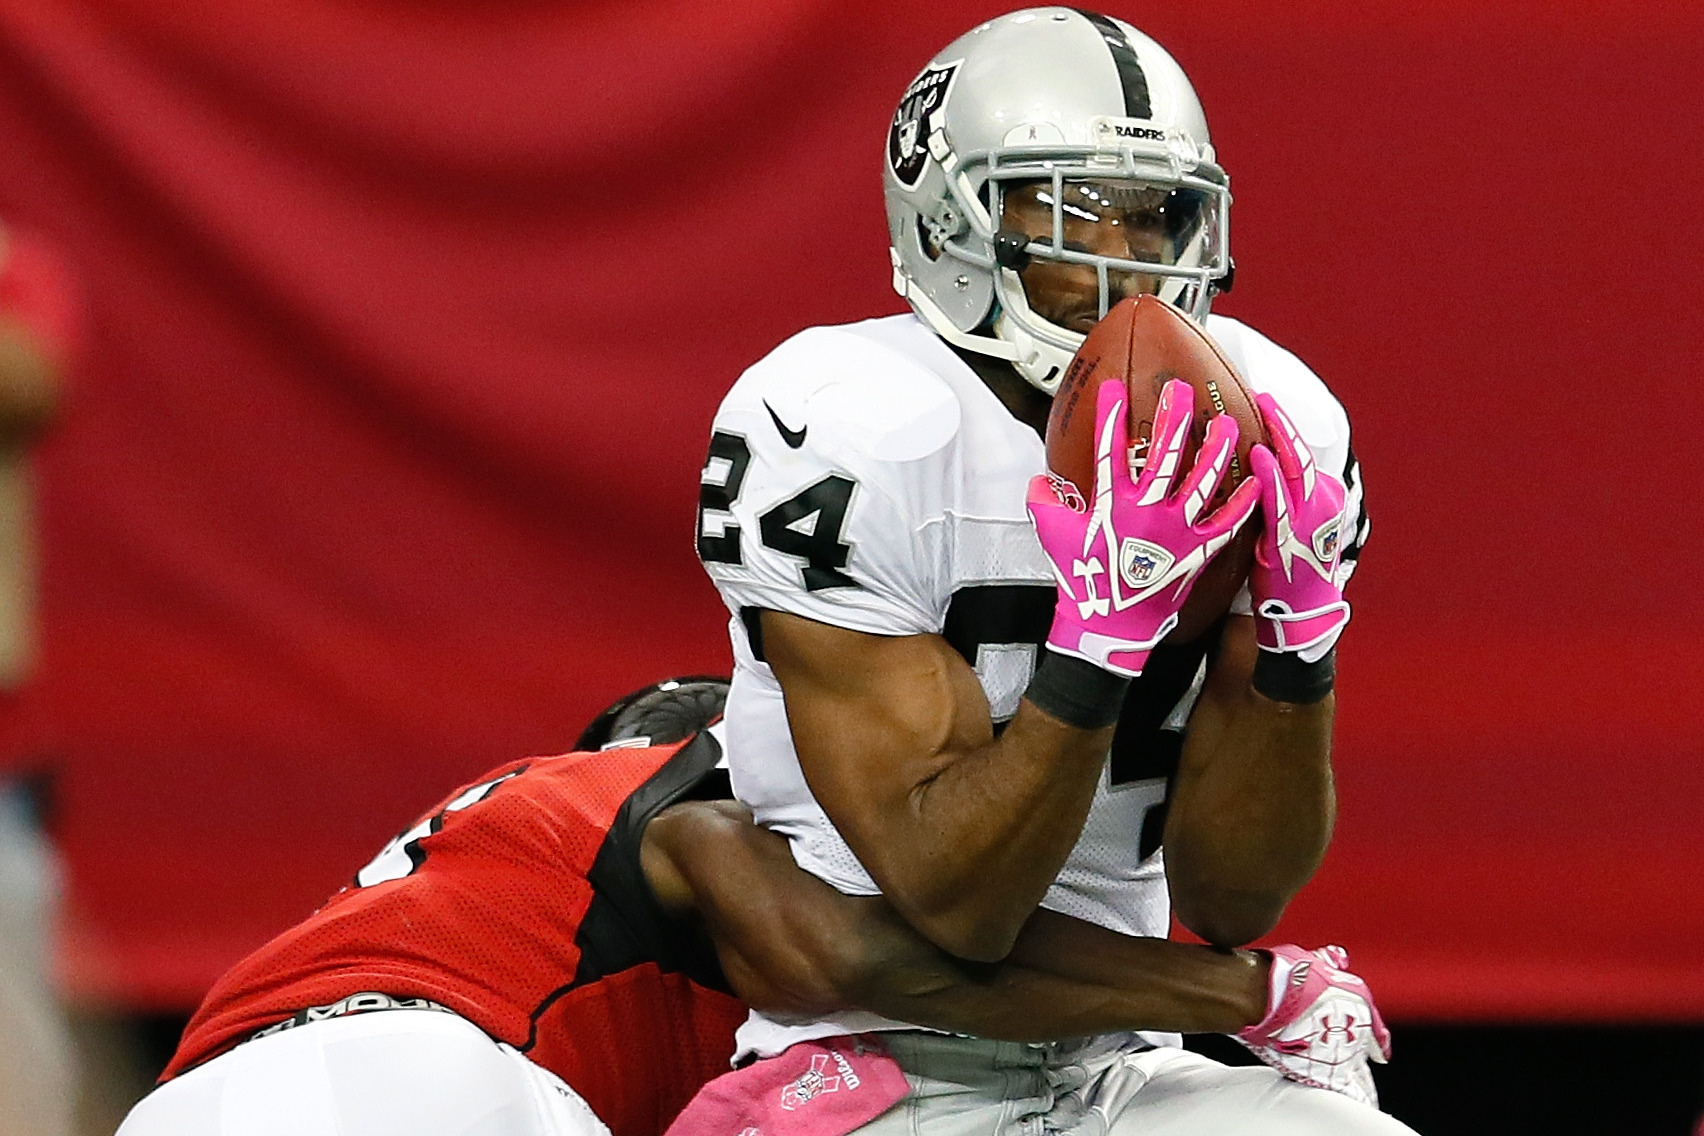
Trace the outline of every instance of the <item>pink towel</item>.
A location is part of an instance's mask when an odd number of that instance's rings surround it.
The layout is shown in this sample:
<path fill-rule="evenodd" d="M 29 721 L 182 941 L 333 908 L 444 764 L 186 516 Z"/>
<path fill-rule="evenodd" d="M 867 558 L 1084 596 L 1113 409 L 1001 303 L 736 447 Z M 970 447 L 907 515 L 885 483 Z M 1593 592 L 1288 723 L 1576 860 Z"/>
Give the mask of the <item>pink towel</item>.
<path fill-rule="evenodd" d="M 910 1089 L 904 1072 L 875 1036 L 858 1034 L 796 1044 L 779 1055 L 723 1075 L 704 1086 L 668 1129 L 665 1136 L 844 1136 L 881 1115 L 905 1096 Z"/>

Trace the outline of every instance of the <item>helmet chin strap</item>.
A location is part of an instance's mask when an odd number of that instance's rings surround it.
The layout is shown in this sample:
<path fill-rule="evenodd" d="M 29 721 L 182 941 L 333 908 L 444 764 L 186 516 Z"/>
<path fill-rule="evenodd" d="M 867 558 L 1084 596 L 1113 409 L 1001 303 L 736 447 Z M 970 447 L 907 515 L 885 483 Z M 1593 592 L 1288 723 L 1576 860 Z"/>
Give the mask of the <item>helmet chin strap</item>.
<path fill-rule="evenodd" d="M 890 248 L 890 258 L 893 268 L 892 284 L 895 290 L 931 328 L 947 342 L 962 349 L 1009 362 L 1024 380 L 1051 397 L 1057 390 L 1075 351 L 1042 338 L 1029 329 L 1028 322 L 1042 319 L 1028 308 L 1020 283 L 1015 288 L 1003 277 L 1017 275 L 1009 269 L 1000 269 L 995 314 L 991 323 L 993 336 L 962 331 L 903 268 L 898 251 Z M 1183 281 L 1166 281 L 1173 294 L 1180 298 L 1189 285 Z M 1162 290 L 1161 297 L 1177 303 Z M 1073 334 L 1058 328 L 1060 335 Z M 1080 343 L 1083 336 L 1072 336 Z"/>
<path fill-rule="evenodd" d="M 1073 357 L 1072 352 L 1037 338 L 1020 322 L 1003 309 L 996 314 L 993 323 L 999 342 L 1009 343 L 1014 348 L 1015 354 L 1011 361 L 1014 368 L 1030 384 L 1050 396 L 1056 392 Z"/>
<path fill-rule="evenodd" d="M 914 310 L 942 339 L 961 349 L 1009 362 L 1023 379 L 1049 396 L 1054 394 L 1072 357 L 1072 353 L 1039 340 L 1003 312 L 995 318 L 996 335 L 978 335 L 960 330 L 901 267 L 897 252 L 889 251 L 894 264 L 893 285 L 896 292 L 910 303 Z"/>
<path fill-rule="evenodd" d="M 1028 306 L 1027 297 L 1019 273 L 1013 269 L 1002 267 L 996 271 L 995 308 L 992 324 L 996 336 L 1017 348 L 1013 366 L 1027 382 L 1051 396 L 1056 392 L 1077 348 L 1085 338 L 1045 319 Z M 1037 333 L 1036 323 L 1066 341 L 1063 345 Z"/>

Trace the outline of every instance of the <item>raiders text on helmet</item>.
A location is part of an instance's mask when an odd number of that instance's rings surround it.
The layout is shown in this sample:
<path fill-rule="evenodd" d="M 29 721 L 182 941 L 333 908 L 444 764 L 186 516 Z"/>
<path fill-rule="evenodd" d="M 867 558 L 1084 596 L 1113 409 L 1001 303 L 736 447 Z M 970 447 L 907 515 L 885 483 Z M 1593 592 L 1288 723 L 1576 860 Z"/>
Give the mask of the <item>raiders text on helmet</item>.
<path fill-rule="evenodd" d="M 1162 47 L 1123 21 L 1071 8 L 1036 8 L 1010 13 L 977 27 L 942 50 L 905 91 L 888 135 L 883 177 L 896 289 L 940 336 L 963 348 L 1008 360 L 1032 383 L 1051 395 L 1083 335 L 1033 311 L 1021 275 L 1036 261 L 1079 266 L 1097 279 L 1102 316 L 1124 289 L 1152 291 L 1202 320 L 1216 291 L 1228 285 L 1228 179 L 1215 161 L 1203 111 L 1187 77 Z M 1083 249 L 1067 235 L 1071 225 L 1139 212 L 1155 220 L 1158 242 L 1118 257 Z M 1021 191 L 1029 209 L 1052 210 L 1052 234 L 1003 226 L 1008 204 Z"/>

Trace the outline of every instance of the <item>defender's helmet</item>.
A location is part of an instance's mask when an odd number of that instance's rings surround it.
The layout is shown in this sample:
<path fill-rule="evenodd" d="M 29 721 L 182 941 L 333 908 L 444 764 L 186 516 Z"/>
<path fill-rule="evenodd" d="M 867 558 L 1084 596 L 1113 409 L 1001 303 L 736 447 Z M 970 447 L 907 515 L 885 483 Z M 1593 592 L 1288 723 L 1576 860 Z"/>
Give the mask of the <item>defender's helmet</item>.
<path fill-rule="evenodd" d="M 594 751 L 620 745 L 665 745 L 680 741 L 705 728 L 722 715 L 729 687 L 729 680 L 720 676 L 694 675 L 664 680 L 628 694 L 605 709 L 586 727 L 573 748 L 578 751 Z"/>
<path fill-rule="evenodd" d="M 1125 293 L 1150 290 L 1202 320 L 1216 291 L 1227 290 L 1232 267 L 1228 251 L 1229 180 L 1215 161 L 1203 112 L 1187 76 L 1165 50 L 1126 22 L 1077 9 L 1048 7 L 1012 12 L 979 26 L 943 49 L 905 91 L 889 131 L 883 174 L 895 288 L 941 337 L 963 348 L 1010 361 L 1027 380 L 1052 395 L 1084 334 L 1038 315 L 1026 295 L 1025 274 L 1035 265 L 1075 265 L 1098 283 L 1098 318 Z M 1085 225 L 1099 226 L 1096 252 L 1072 235 Z M 1104 239 L 1120 224 L 1127 246 L 1110 256 Z M 1023 210 L 1040 221 L 1019 227 L 1010 218 Z"/>

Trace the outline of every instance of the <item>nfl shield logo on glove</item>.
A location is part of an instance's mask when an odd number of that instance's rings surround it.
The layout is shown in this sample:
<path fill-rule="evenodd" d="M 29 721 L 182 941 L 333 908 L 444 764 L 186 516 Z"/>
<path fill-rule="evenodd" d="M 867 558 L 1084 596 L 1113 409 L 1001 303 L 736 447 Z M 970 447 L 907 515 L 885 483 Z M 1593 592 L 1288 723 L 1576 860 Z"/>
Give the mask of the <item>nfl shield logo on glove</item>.
<path fill-rule="evenodd" d="M 1131 537 L 1124 539 L 1120 547 L 1119 573 L 1126 586 L 1139 591 L 1153 581 L 1164 576 L 1176 558 L 1162 546 Z"/>
<path fill-rule="evenodd" d="M 1341 531 L 1341 518 L 1334 518 L 1315 532 L 1313 539 L 1313 550 L 1320 564 L 1328 565 L 1337 557 Z"/>

